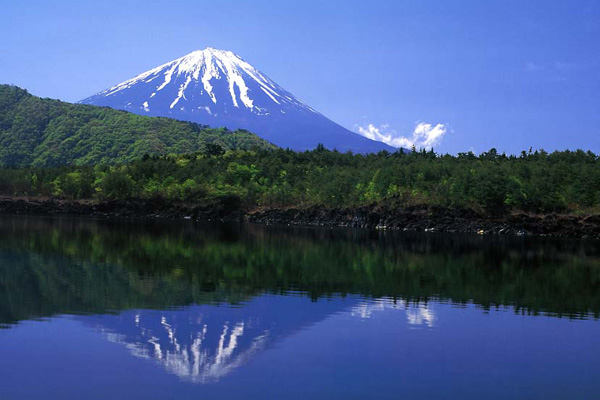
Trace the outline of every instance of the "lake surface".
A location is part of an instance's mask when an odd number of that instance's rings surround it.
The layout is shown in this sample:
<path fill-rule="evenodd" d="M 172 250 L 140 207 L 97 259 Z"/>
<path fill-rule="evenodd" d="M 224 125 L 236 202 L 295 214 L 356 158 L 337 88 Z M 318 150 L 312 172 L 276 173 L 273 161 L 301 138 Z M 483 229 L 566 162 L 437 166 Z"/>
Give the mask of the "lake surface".
<path fill-rule="evenodd" d="M 598 242 L 383 232 L 281 228 L 252 225 L 206 225 L 189 221 L 167 222 L 94 220 L 29 217 L 0 217 L 0 399 L 199 399 L 585 399 L 600 398 L 600 246 Z"/>

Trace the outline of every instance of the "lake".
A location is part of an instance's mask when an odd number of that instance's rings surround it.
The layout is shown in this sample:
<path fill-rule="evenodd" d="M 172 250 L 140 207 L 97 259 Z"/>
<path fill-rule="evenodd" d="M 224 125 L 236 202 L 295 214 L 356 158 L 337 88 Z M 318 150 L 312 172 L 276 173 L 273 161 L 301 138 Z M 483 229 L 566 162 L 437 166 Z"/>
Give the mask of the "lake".
<path fill-rule="evenodd" d="M 192 221 L 132 221 L 0 216 L 0 399 L 193 399 L 508 399 L 600 399 L 600 244 L 596 241 L 554 240 L 539 238 L 425 234 L 196 223 Z"/>

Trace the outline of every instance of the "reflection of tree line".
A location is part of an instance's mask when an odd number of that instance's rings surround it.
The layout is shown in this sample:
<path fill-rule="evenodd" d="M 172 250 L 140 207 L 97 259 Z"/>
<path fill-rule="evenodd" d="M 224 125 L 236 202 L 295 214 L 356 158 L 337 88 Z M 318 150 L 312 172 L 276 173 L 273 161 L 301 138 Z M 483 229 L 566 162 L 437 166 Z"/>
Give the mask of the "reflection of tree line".
<path fill-rule="evenodd" d="M 0 223 L 0 322 L 10 322 L 26 318 L 69 312 L 97 312 L 130 308 L 148 308 L 223 301 L 239 301 L 265 291 L 300 290 L 314 297 L 351 293 L 375 297 L 386 296 L 413 302 L 426 301 L 433 298 L 462 303 L 472 301 L 485 307 L 508 305 L 521 312 L 542 312 L 571 317 L 591 314 L 597 317 L 600 311 L 600 256 L 596 243 L 426 235 L 379 234 L 363 231 L 298 230 L 269 228 L 253 225 L 240 228 L 221 226 L 200 227 L 182 223 L 129 223 L 28 218 L 3 218 Z"/>

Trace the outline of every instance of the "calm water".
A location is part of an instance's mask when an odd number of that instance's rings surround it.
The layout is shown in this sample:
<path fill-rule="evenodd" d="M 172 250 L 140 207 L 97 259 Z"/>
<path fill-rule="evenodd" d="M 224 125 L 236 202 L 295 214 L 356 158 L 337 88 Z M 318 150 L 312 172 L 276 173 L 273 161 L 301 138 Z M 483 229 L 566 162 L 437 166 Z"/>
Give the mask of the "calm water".
<path fill-rule="evenodd" d="M 199 225 L 191 222 L 163 223 L 12 217 L 0 218 L 0 399 L 192 399 L 367 399 L 600 399 L 600 245 L 594 242 L 442 235 L 424 235 L 335 230 L 289 229 L 258 226 Z"/>

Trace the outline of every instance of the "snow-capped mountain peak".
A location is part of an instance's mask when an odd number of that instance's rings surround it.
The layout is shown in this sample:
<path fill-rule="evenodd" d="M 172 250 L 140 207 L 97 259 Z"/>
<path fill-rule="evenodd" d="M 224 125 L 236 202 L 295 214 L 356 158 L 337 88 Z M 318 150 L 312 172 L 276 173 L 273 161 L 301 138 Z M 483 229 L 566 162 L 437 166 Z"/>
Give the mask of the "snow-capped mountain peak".
<path fill-rule="evenodd" d="M 216 127 L 242 128 L 253 132 L 279 146 L 300 150 L 313 149 L 321 142 L 328 148 L 346 151 L 365 152 L 394 149 L 384 144 L 367 139 L 338 125 L 299 100 L 264 74 L 233 52 L 208 47 L 193 52 L 140 74 L 86 99 L 82 103 L 116 108 L 144 115 L 167 117 L 195 122 Z"/>
<path fill-rule="evenodd" d="M 271 106 L 276 107 L 284 105 L 306 109 L 315 112 L 311 108 L 305 105 L 231 51 L 220 50 L 210 47 L 201 50 L 197 50 L 175 60 L 150 70 L 101 92 L 96 96 L 111 96 L 130 88 L 137 84 L 152 84 L 156 87 L 147 100 L 138 105 L 146 111 L 151 109 L 149 105 L 151 99 L 155 98 L 158 94 L 172 83 L 177 83 L 178 90 L 169 105 L 169 109 L 174 109 L 181 100 L 188 100 L 189 92 L 196 94 L 199 88 L 201 96 L 206 96 L 214 105 L 228 103 L 237 108 L 243 107 L 257 114 L 262 114 Z M 265 94 L 265 103 L 261 106 L 255 105 L 256 94 L 260 95 Z M 204 111 L 209 112 L 210 105 L 203 107 Z M 223 87 L 218 91 L 218 85 Z"/>

